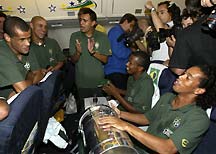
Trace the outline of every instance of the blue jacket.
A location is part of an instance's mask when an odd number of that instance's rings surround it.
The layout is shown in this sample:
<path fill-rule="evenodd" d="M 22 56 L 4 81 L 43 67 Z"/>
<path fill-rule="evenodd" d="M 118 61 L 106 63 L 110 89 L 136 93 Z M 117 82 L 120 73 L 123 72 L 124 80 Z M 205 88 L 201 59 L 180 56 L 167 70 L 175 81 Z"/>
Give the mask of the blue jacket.
<path fill-rule="evenodd" d="M 108 75 L 112 73 L 120 73 L 127 74 L 126 67 L 126 63 L 128 62 L 130 54 L 131 54 L 131 49 L 126 47 L 124 43 L 125 42 L 125 38 L 124 38 L 120 41 L 118 41 L 118 39 L 121 35 L 125 33 L 125 32 L 118 23 L 117 25 L 110 29 L 110 30 L 108 33 L 108 37 L 110 41 L 112 53 L 112 55 L 108 57 L 108 61 L 106 65 L 104 67 L 105 75 Z"/>

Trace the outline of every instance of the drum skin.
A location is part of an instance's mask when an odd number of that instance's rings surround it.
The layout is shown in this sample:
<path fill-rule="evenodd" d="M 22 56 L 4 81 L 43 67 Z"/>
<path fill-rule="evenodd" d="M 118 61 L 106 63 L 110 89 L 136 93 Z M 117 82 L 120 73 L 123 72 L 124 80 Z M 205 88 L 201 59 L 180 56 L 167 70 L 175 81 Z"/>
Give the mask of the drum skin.
<path fill-rule="evenodd" d="M 126 132 L 115 129 L 112 129 L 112 131 L 104 131 L 98 126 L 97 122 L 98 118 L 105 116 L 117 116 L 116 112 L 111 108 L 109 106 L 103 105 L 96 105 L 87 109 L 80 119 L 79 124 L 79 130 L 82 135 L 83 139 L 83 142 L 86 149 L 87 153 L 92 154 L 138 154 L 138 153 L 133 146 L 133 145 L 129 137 Z"/>

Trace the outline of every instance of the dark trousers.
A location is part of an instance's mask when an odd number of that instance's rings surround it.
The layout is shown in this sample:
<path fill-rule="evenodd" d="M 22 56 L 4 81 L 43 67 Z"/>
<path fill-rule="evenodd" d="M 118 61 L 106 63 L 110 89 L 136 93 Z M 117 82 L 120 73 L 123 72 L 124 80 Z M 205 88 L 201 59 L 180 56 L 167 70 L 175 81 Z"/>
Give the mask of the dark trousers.
<path fill-rule="evenodd" d="M 111 81 L 117 88 L 125 90 L 127 89 L 127 86 L 128 74 L 116 73 L 111 73 L 113 74 L 106 75 L 105 78 Z"/>

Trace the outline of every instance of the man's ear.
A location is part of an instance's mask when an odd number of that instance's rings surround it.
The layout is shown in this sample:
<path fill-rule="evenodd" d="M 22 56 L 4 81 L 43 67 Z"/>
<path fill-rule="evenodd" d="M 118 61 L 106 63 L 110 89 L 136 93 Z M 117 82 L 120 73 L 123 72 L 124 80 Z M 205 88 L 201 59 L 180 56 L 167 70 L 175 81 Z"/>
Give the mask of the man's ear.
<path fill-rule="evenodd" d="M 94 26 L 98 23 L 95 21 L 94 21 L 92 22 L 92 26 Z"/>
<path fill-rule="evenodd" d="M 138 68 L 139 72 L 145 71 L 144 67 L 140 66 Z"/>
<path fill-rule="evenodd" d="M 11 37 L 6 33 L 4 33 L 4 40 L 5 38 L 6 42 L 10 42 L 11 41 Z"/>
<path fill-rule="evenodd" d="M 197 88 L 194 92 L 194 94 L 198 95 L 202 94 L 206 92 L 206 89 L 202 88 Z"/>
<path fill-rule="evenodd" d="M 33 29 L 33 23 L 31 21 L 30 24 L 29 24 L 31 29 Z"/>

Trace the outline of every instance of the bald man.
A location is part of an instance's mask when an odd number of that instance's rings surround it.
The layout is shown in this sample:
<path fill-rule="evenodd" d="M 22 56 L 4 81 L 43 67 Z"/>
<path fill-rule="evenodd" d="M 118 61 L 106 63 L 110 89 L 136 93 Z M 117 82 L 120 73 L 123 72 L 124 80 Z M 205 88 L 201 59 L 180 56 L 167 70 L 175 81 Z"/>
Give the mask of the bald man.
<path fill-rule="evenodd" d="M 34 16 L 31 21 L 30 24 L 30 26 L 32 30 L 32 40 L 31 47 L 30 47 L 33 51 L 38 61 L 41 68 L 46 69 L 48 70 L 46 71 L 51 71 L 58 70 L 63 67 L 65 58 L 61 49 L 57 41 L 48 37 L 47 36 L 48 29 L 47 28 L 47 22 L 43 17 L 39 16 Z"/>

